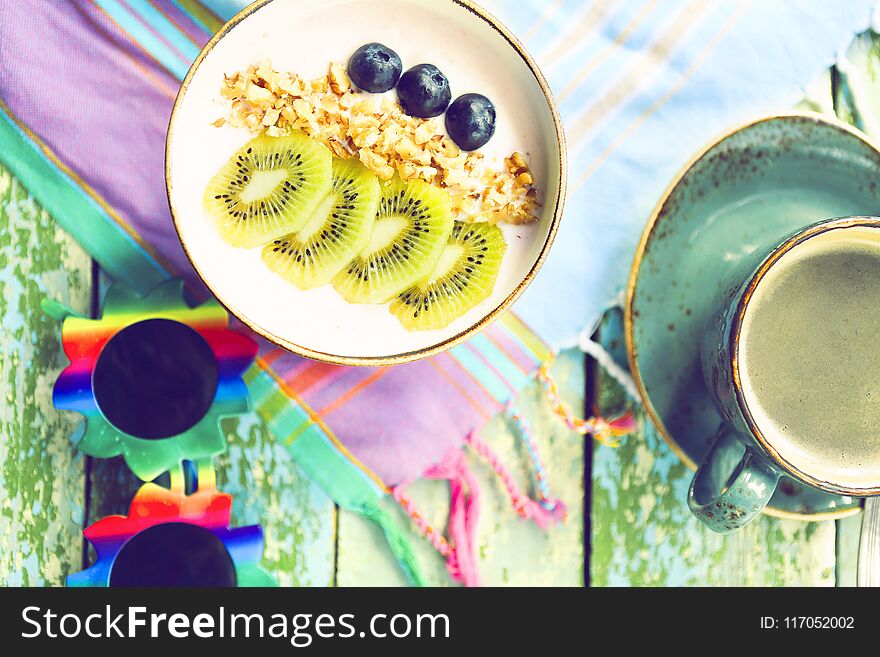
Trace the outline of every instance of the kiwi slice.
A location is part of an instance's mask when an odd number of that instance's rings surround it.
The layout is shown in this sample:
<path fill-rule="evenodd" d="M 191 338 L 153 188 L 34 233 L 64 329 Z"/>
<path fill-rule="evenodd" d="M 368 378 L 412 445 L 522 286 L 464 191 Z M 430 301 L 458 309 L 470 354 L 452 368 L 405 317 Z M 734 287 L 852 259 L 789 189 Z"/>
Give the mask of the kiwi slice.
<path fill-rule="evenodd" d="M 258 136 L 237 151 L 209 182 L 204 197 L 204 208 L 215 220 L 221 237 L 232 246 L 248 248 L 264 244 L 271 240 L 300 229 L 311 216 L 320 200 L 326 196 L 331 184 L 331 153 L 326 147 L 301 133 L 296 132 L 284 137 Z"/>
<path fill-rule="evenodd" d="M 442 328 L 488 297 L 492 292 L 506 246 L 502 231 L 496 225 L 485 223 L 466 223 L 456 221 L 448 241 L 435 267 L 428 277 L 406 290 L 391 303 L 390 309 L 407 330 L 422 330 Z"/>
<path fill-rule="evenodd" d="M 378 210 L 369 243 L 351 262 L 336 275 L 333 282 L 336 289 L 347 301 L 355 303 L 384 303 L 431 273 L 447 241 L 453 225 L 450 200 L 447 193 L 425 182 L 417 181 L 404 182 L 397 177 L 383 186 Z"/>
<path fill-rule="evenodd" d="M 332 182 L 330 191 L 318 205 L 311 217 L 298 232 L 286 235 L 265 246 L 261 255 L 268 267 L 302 289 L 307 289 L 328 283 L 359 252 L 369 243 L 381 193 L 378 179 L 356 159 L 345 160 L 334 158 L 332 165 Z"/>

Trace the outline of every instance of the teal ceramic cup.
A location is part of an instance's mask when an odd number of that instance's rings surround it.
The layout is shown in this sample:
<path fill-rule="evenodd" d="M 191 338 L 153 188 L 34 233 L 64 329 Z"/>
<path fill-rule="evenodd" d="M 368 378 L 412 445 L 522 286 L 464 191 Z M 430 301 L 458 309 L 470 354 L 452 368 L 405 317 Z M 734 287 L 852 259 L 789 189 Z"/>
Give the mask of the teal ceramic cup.
<path fill-rule="evenodd" d="M 880 320 L 873 301 L 880 297 L 880 217 L 848 217 L 825 220 L 790 235 L 782 242 L 748 256 L 733 278 L 704 334 L 701 353 L 704 377 L 723 420 L 710 451 L 696 472 L 688 493 L 691 511 L 714 532 L 729 533 L 746 525 L 766 507 L 783 475 L 827 492 L 858 497 L 880 494 L 880 428 L 875 434 L 875 407 L 880 399 L 880 337 L 873 343 Z"/>

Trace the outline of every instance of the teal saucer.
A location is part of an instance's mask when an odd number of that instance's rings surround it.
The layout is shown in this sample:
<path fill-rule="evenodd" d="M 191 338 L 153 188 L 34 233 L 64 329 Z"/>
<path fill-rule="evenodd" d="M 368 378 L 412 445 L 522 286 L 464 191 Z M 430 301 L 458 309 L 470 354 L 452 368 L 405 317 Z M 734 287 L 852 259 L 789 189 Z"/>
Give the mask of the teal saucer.
<path fill-rule="evenodd" d="M 640 241 L 628 288 L 626 314 L 626 338 L 631 370 L 644 400 L 647 413 L 676 454 L 692 469 L 704 459 L 720 420 L 701 373 L 699 346 L 703 331 L 740 260 L 757 249 L 779 242 L 787 234 L 823 219 L 842 215 L 880 215 L 880 151 L 863 134 L 840 122 L 816 114 L 800 113 L 763 118 L 739 127 L 707 146 L 688 164 L 658 204 Z M 838 517 L 859 511 L 861 499 L 827 494 L 784 477 L 766 512 L 770 515 L 811 519 Z"/>

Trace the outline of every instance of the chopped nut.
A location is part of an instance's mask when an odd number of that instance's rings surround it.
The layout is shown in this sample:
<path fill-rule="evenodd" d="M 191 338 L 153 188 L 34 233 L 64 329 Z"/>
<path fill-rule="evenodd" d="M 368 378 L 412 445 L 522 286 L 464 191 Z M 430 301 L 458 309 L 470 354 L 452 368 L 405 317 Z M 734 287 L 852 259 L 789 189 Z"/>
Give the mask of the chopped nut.
<path fill-rule="evenodd" d="M 328 146 L 335 156 L 341 158 L 345 159 L 349 159 L 352 155 L 345 145 L 340 142 L 336 140 L 331 140 L 328 144 Z"/>
<path fill-rule="evenodd" d="M 221 95 L 227 99 L 234 99 L 241 96 L 245 90 L 246 81 L 240 73 L 236 73 L 231 76 L 226 76 L 224 73 L 224 84 L 221 88 Z"/>
<path fill-rule="evenodd" d="M 457 145 L 449 138 L 443 135 L 439 141 L 440 147 L 443 153 L 448 157 L 454 158 L 458 156 L 461 152 Z"/>
<path fill-rule="evenodd" d="M 379 132 L 378 128 L 372 128 L 368 129 L 365 129 L 351 135 L 353 143 L 360 148 L 370 147 L 376 144 L 379 139 Z"/>
<path fill-rule="evenodd" d="M 428 143 L 435 134 L 434 126 L 429 122 L 425 122 L 417 127 L 414 134 L 414 139 L 417 145 L 422 145 Z"/>
<path fill-rule="evenodd" d="M 361 162 L 382 180 L 390 180 L 394 175 L 395 169 L 387 164 L 384 158 L 374 153 L 367 148 L 361 148 L 358 152 Z"/>
<path fill-rule="evenodd" d="M 481 153 L 475 152 L 471 152 L 466 158 L 464 166 L 465 170 L 471 172 L 476 170 L 477 166 L 483 157 Z"/>
<path fill-rule="evenodd" d="M 244 117 L 244 123 L 247 128 L 253 132 L 257 132 L 261 125 L 261 121 L 257 115 L 252 114 Z"/>
<path fill-rule="evenodd" d="M 446 186 L 451 186 L 467 187 L 471 179 L 465 171 L 448 168 L 444 170 L 442 181 Z"/>
<path fill-rule="evenodd" d="M 284 75 L 272 69 L 271 64 L 268 60 L 263 60 L 257 67 L 255 72 L 252 76 L 252 81 L 257 84 L 270 90 L 273 94 L 277 94 L 280 90 L 279 82 Z"/>
<path fill-rule="evenodd" d="M 410 159 L 416 156 L 420 151 L 416 144 L 408 136 L 398 140 L 394 147 L 395 152 L 401 157 L 405 159 Z"/>
<path fill-rule="evenodd" d="M 337 113 L 339 109 L 338 99 L 334 96 L 330 95 L 326 95 L 321 99 L 320 104 L 322 109 L 328 113 L 333 114 Z"/>
<path fill-rule="evenodd" d="M 357 95 L 350 91 L 342 95 L 339 99 L 339 107 L 343 110 L 350 110 L 357 101 Z"/>
<path fill-rule="evenodd" d="M 332 63 L 325 77 L 309 81 L 291 73 L 276 71 L 267 60 L 232 75 L 225 75 L 220 90 L 221 96 L 232 102 L 226 123 L 276 137 L 298 129 L 325 144 L 336 157 L 345 158 L 356 156 L 383 181 L 397 174 L 406 180 L 419 179 L 447 189 L 454 214 L 458 220 L 516 223 L 525 223 L 537 220 L 538 194 L 524 154 L 515 151 L 499 166 L 485 158 L 482 152 L 463 153 L 444 132 L 436 119 L 426 120 L 406 115 L 397 102 L 355 92 L 342 64 Z M 224 119 L 218 119 L 213 125 L 224 126 Z"/>
<path fill-rule="evenodd" d="M 278 120 L 280 116 L 280 109 L 268 109 L 265 113 L 262 120 L 261 124 L 267 127 L 274 126 Z"/>
<path fill-rule="evenodd" d="M 533 180 L 531 175 L 528 171 L 524 171 L 516 176 L 516 182 L 524 186 L 528 186 L 532 184 Z"/>
<path fill-rule="evenodd" d="M 341 96 L 348 91 L 351 87 L 350 81 L 346 72 L 342 65 L 334 62 L 330 67 L 328 77 L 329 88 L 336 95 Z"/>
<path fill-rule="evenodd" d="M 397 170 L 401 178 L 410 180 L 418 177 L 418 173 L 416 165 L 407 161 L 397 161 L 396 166 Z"/>
<path fill-rule="evenodd" d="M 417 173 L 420 177 L 429 182 L 433 181 L 434 177 L 437 175 L 438 171 L 436 168 L 429 166 L 421 166 L 417 168 Z"/>
<path fill-rule="evenodd" d="M 271 107 L 275 99 L 274 95 L 270 90 L 253 83 L 248 83 L 245 89 L 244 97 L 249 102 L 256 106 L 266 108 Z"/>
<path fill-rule="evenodd" d="M 307 120 L 312 118 L 313 113 L 311 105 L 304 98 L 296 98 L 291 105 L 298 118 Z"/>

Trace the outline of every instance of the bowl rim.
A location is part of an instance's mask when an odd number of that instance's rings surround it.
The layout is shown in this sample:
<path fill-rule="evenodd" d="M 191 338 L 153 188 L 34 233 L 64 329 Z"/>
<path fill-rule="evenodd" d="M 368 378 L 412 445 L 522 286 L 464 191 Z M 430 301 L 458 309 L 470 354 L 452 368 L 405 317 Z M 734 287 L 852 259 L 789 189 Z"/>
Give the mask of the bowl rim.
<path fill-rule="evenodd" d="M 677 172 L 659 198 L 651 213 L 638 243 L 629 275 L 625 294 L 624 317 L 624 333 L 628 363 L 632 377 L 642 401 L 642 405 L 649 420 L 671 450 L 691 471 L 696 471 L 698 465 L 677 442 L 665 425 L 649 396 L 639 368 L 634 333 L 634 300 L 643 258 L 649 242 L 654 234 L 661 213 L 672 195 L 698 162 L 722 143 L 740 132 L 771 121 L 811 120 L 855 138 L 880 155 L 880 144 L 858 129 L 834 117 L 811 111 L 798 111 L 794 110 L 755 117 L 734 125 L 707 141 Z M 811 521 L 843 518 L 861 512 L 859 507 L 813 513 L 792 512 L 768 507 L 761 512 L 765 515 L 779 518 Z"/>
<path fill-rule="evenodd" d="M 557 140 L 559 156 L 556 164 L 559 178 L 548 234 L 537 257 L 525 277 L 501 303 L 468 328 L 444 340 L 416 350 L 384 356 L 354 356 L 326 353 L 296 343 L 267 331 L 242 313 L 208 282 L 191 255 L 180 230 L 179 221 L 172 202 L 172 186 L 170 172 L 170 144 L 178 108 L 197 69 L 216 44 L 240 22 L 274 0 L 258 0 L 240 11 L 222 26 L 205 45 L 190 67 L 180 86 L 172 108 L 165 140 L 165 179 L 166 195 L 173 224 L 184 253 L 198 276 L 208 289 L 229 312 L 256 333 L 279 347 L 308 358 L 332 364 L 362 366 L 388 366 L 415 361 L 447 350 L 461 343 L 487 327 L 515 302 L 540 270 L 554 241 L 563 213 L 567 190 L 568 160 L 565 135 L 560 112 L 548 82 L 535 61 L 528 53 L 521 42 L 494 16 L 470 0 L 445 0 L 467 11 L 496 31 L 513 49 L 526 65 L 541 89 L 551 116 Z"/>

